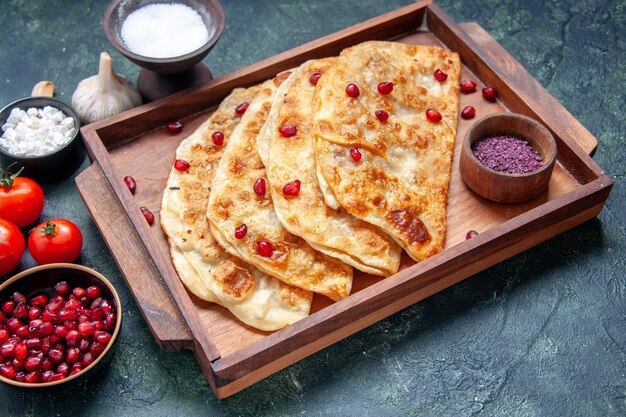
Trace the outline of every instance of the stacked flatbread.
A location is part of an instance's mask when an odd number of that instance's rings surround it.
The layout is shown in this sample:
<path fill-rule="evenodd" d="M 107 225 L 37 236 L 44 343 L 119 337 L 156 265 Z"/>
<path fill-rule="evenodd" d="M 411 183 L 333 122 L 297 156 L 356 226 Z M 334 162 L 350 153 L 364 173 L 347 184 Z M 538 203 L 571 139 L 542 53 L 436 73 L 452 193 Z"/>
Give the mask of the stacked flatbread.
<path fill-rule="evenodd" d="M 352 267 L 373 275 L 388 276 L 398 271 L 402 246 L 418 262 L 444 249 L 447 194 L 458 110 L 459 57 L 446 49 L 387 42 L 367 42 L 343 51 L 340 57 L 309 61 L 258 86 L 235 90 L 197 131 L 181 143 L 175 157 L 190 162 L 190 169 L 182 173 L 172 169 L 163 197 L 161 216 L 162 228 L 168 236 L 173 262 L 182 281 L 197 297 L 223 305 L 244 323 L 263 330 L 277 330 L 308 315 L 313 291 L 337 301 L 350 295 L 352 284 Z M 428 122 L 424 112 L 431 107 L 442 114 L 441 122 Z M 448 74 L 448 81 L 438 82 L 432 75 L 437 68 Z M 346 93 L 347 84 L 355 84 L 361 93 L 356 98 Z M 380 82 L 393 83 L 393 90 L 382 93 L 376 88 Z M 234 109 L 243 101 L 249 104 L 244 114 L 237 114 Z M 219 146 L 210 139 L 216 131 L 225 137 Z M 389 114 L 384 122 L 375 115 L 378 109 Z"/>

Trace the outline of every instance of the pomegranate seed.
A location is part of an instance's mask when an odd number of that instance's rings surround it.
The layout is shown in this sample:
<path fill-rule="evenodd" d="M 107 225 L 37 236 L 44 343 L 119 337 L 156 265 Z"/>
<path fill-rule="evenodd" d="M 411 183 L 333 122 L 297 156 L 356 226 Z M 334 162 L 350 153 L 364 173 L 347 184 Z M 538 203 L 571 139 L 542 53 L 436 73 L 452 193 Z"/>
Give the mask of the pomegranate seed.
<path fill-rule="evenodd" d="M 79 308 L 83 308 L 87 306 L 91 303 L 92 299 L 88 296 L 86 295 L 82 297 L 81 296 L 79 300 L 81 304 L 81 307 Z"/>
<path fill-rule="evenodd" d="M 6 325 L 7 325 L 8 330 L 12 333 L 15 333 L 19 327 L 23 326 L 22 325 L 20 320 L 16 318 L 12 318 L 8 320 Z"/>
<path fill-rule="evenodd" d="M 25 344 L 26 343 L 21 342 L 16 344 L 13 352 L 16 358 L 20 359 L 24 359 L 27 357 L 28 353 L 28 349 Z"/>
<path fill-rule="evenodd" d="M 72 291 L 72 295 L 76 298 L 78 299 L 79 298 L 86 295 L 87 293 L 86 289 L 85 289 L 81 287 L 75 287 Z"/>
<path fill-rule="evenodd" d="M 105 346 L 98 342 L 93 342 L 90 347 L 89 351 L 92 355 L 95 358 L 99 357 L 103 352 L 105 348 Z"/>
<path fill-rule="evenodd" d="M 86 352 L 82 357 L 82 361 L 85 367 L 86 367 L 92 364 L 95 359 L 93 355 L 89 352 Z"/>
<path fill-rule="evenodd" d="M 174 120 L 167 123 L 166 128 L 169 133 L 175 134 L 180 133 L 183 129 L 183 123 L 179 120 Z"/>
<path fill-rule="evenodd" d="M 34 371 L 25 375 L 24 378 L 23 382 L 30 383 L 36 383 L 40 382 L 41 378 L 41 376 L 39 372 L 38 371 Z"/>
<path fill-rule="evenodd" d="M 125 176 L 124 179 L 123 179 L 128 188 L 132 195 L 133 194 L 134 196 L 136 189 L 136 183 L 135 179 L 131 176 Z"/>
<path fill-rule="evenodd" d="M 71 288 L 70 289 L 70 285 L 66 282 L 64 281 L 60 281 L 62 282 L 57 283 L 54 287 L 55 292 L 59 295 L 65 295 L 69 293 Z"/>
<path fill-rule="evenodd" d="M 442 120 L 442 115 L 436 110 L 430 108 L 426 110 L 426 116 L 429 121 L 434 123 L 438 122 Z"/>
<path fill-rule="evenodd" d="M 68 375 L 70 370 L 69 366 L 68 364 L 63 362 L 64 363 L 60 363 L 57 368 L 57 373 L 59 373 L 63 375 Z"/>
<path fill-rule="evenodd" d="M 497 93 L 495 89 L 491 87 L 485 87 L 487 88 L 483 88 L 482 92 L 483 96 L 487 101 L 494 102 L 496 101 Z"/>
<path fill-rule="evenodd" d="M 48 301 L 48 296 L 44 294 L 39 294 L 30 299 L 31 300 L 27 303 L 31 306 L 44 307 Z"/>
<path fill-rule="evenodd" d="M 92 299 L 95 299 L 101 296 L 101 291 L 99 287 L 95 286 L 91 286 L 87 288 L 87 296 Z"/>
<path fill-rule="evenodd" d="M 0 329 L 0 345 L 5 343 L 8 339 L 9 338 L 9 334 L 8 330 L 4 329 Z"/>
<path fill-rule="evenodd" d="M 61 310 L 61 312 L 59 312 L 59 315 L 63 321 L 68 319 L 63 318 L 62 312 L 67 310 L 76 310 L 83 305 L 81 303 L 79 300 L 75 299 L 71 299 L 66 302 L 64 306 L 65 308 Z"/>
<path fill-rule="evenodd" d="M 41 370 L 44 371 L 48 371 L 55 367 L 54 366 L 54 365 L 50 359 L 51 358 L 45 358 L 41 364 Z"/>
<path fill-rule="evenodd" d="M 73 330 L 77 329 L 78 323 L 77 321 L 73 320 L 66 320 L 65 322 L 64 320 L 64 325 L 68 330 Z"/>
<path fill-rule="evenodd" d="M 350 149 L 350 154 L 353 160 L 357 162 L 361 160 L 362 156 L 362 154 L 359 150 L 359 149 L 355 147 Z"/>
<path fill-rule="evenodd" d="M 235 237 L 238 239 L 242 239 L 246 236 L 247 232 L 247 225 L 245 224 L 241 224 L 241 225 L 236 227 L 235 230 Z"/>
<path fill-rule="evenodd" d="M 65 303 L 61 301 L 62 302 L 50 301 L 52 302 L 48 303 L 44 309 L 44 313 L 46 311 L 51 312 L 55 314 L 58 314 L 61 310 L 64 307 Z"/>
<path fill-rule="evenodd" d="M 37 338 L 32 338 L 24 341 L 25 346 L 29 349 L 39 348 L 41 345 L 41 339 Z"/>
<path fill-rule="evenodd" d="M 15 358 L 7 364 L 11 365 L 14 369 L 19 370 L 17 369 L 22 369 L 24 364 L 24 359 L 22 358 Z"/>
<path fill-rule="evenodd" d="M 190 167 L 190 166 L 189 162 L 186 161 L 181 159 L 177 159 L 176 161 L 175 159 L 174 167 L 177 171 L 182 172 L 183 172 L 187 171 Z"/>
<path fill-rule="evenodd" d="M 62 362 L 64 358 L 64 355 L 62 351 L 58 349 L 51 349 L 49 352 L 48 356 L 53 363 L 57 364 Z"/>
<path fill-rule="evenodd" d="M 90 341 L 89 339 L 85 337 L 80 340 L 79 346 L 78 346 L 81 351 L 88 351 L 90 346 Z"/>
<path fill-rule="evenodd" d="M 22 303 L 26 304 L 27 302 L 26 297 L 21 293 L 16 291 L 12 294 L 12 298 L 16 305 L 17 304 Z"/>
<path fill-rule="evenodd" d="M 29 317 L 28 316 L 28 309 L 25 302 L 19 302 L 16 306 L 13 313 L 13 317 L 20 319 Z"/>
<path fill-rule="evenodd" d="M 471 119 L 475 117 L 475 108 L 471 106 L 467 106 L 462 110 L 461 115 L 461 117 L 466 120 L 467 120 Z"/>
<path fill-rule="evenodd" d="M 297 130 L 296 126 L 292 125 L 284 125 L 279 128 L 279 131 L 282 137 L 291 137 L 297 134 Z"/>
<path fill-rule="evenodd" d="M 87 315 L 83 314 L 81 314 L 80 316 L 79 314 L 78 320 L 79 326 L 82 323 L 87 322 L 89 321 L 89 317 Z"/>
<path fill-rule="evenodd" d="M 375 113 L 375 115 L 381 123 L 386 123 L 389 117 L 389 115 L 386 111 L 382 110 L 376 110 Z"/>
<path fill-rule="evenodd" d="M 44 311 L 41 316 L 41 319 L 47 321 L 47 322 L 56 323 L 58 320 L 58 315 L 49 311 Z"/>
<path fill-rule="evenodd" d="M 59 315 L 59 319 L 64 321 L 69 320 L 76 320 L 79 316 L 78 312 L 74 309 L 69 309 L 65 308 L 60 311 Z"/>
<path fill-rule="evenodd" d="M 101 302 L 101 303 L 100 307 L 105 314 L 107 314 L 113 311 L 113 307 L 109 301 L 105 299 L 104 298 Z"/>
<path fill-rule="evenodd" d="M 28 329 L 28 336 L 32 338 L 35 338 L 41 336 L 41 335 L 39 331 L 38 326 L 29 326 Z"/>
<path fill-rule="evenodd" d="M 0 348 L 0 355 L 4 358 L 10 357 L 13 356 L 14 351 L 15 347 L 15 343 L 9 341 L 1 345 Z"/>
<path fill-rule="evenodd" d="M 0 310 L 0 324 L 4 324 L 7 320 L 5 315 Z"/>
<path fill-rule="evenodd" d="M 105 318 L 105 313 L 103 312 L 101 308 L 96 308 L 92 310 L 89 316 L 89 319 L 92 321 L 100 321 Z"/>
<path fill-rule="evenodd" d="M 26 374 L 22 371 L 17 371 L 14 380 L 20 382 L 25 382 L 26 378 Z"/>
<path fill-rule="evenodd" d="M 261 178 L 258 178 L 255 182 L 253 186 L 253 190 L 259 197 L 263 197 L 265 195 L 266 191 L 266 183 L 265 179 Z"/>
<path fill-rule="evenodd" d="M 24 325 L 25 326 L 21 326 L 16 330 L 15 335 L 20 338 L 24 338 L 28 336 L 29 336 L 29 327 Z"/>
<path fill-rule="evenodd" d="M 114 329 L 116 325 L 116 316 L 114 313 L 110 313 L 106 315 L 105 320 L 105 324 L 107 329 L 110 330 Z"/>
<path fill-rule="evenodd" d="M 102 298 L 100 297 L 94 300 L 93 301 L 90 306 L 90 309 L 94 309 L 99 308 L 102 301 Z"/>
<path fill-rule="evenodd" d="M 283 194 L 286 196 L 296 196 L 299 194 L 301 185 L 301 181 L 297 179 L 295 180 L 290 182 L 286 184 L 283 188 Z"/>
<path fill-rule="evenodd" d="M 466 236 L 466 240 L 470 239 L 477 236 L 478 234 L 478 232 L 474 230 L 471 230 L 467 232 Z"/>
<path fill-rule="evenodd" d="M 78 362 L 72 366 L 70 373 L 70 376 L 74 375 L 82 371 L 83 367 L 82 363 Z"/>
<path fill-rule="evenodd" d="M 387 95 L 391 93 L 393 90 L 393 83 L 389 82 L 382 82 L 378 84 L 377 88 L 379 93 L 383 95 Z"/>
<path fill-rule="evenodd" d="M 42 352 L 47 354 L 49 351 L 51 347 L 51 342 L 49 337 L 44 337 L 41 343 L 41 347 L 40 348 Z"/>
<path fill-rule="evenodd" d="M 81 334 L 76 330 L 70 330 L 66 336 L 67 345 L 70 347 L 76 347 L 79 345 L 81 338 Z"/>
<path fill-rule="evenodd" d="M 66 300 L 65 299 L 63 296 L 59 295 L 58 295 L 50 299 L 49 303 L 62 304 L 64 304 Z M 69 294 L 68 298 L 73 298 L 73 295 Z"/>
<path fill-rule="evenodd" d="M 96 329 L 97 330 L 103 329 L 104 325 L 102 320 L 99 321 L 97 321 L 93 322 Z"/>
<path fill-rule="evenodd" d="M 65 378 L 65 377 L 63 374 L 59 373 L 53 373 L 48 380 L 48 382 L 52 382 L 61 380 Z"/>
<path fill-rule="evenodd" d="M 26 371 L 31 372 L 38 370 L 39 370 L 42 360 L 41 358 L 34 356 L 36 357 L 31 357 L 27 358 L 24 364 Z"/>
<path fill-rule="evenodd" d="M 240 116 L 244 114 L 249 106 L 249 103 L 245 102 L 243 102 L 237 106 L 235 110 L 235 113 Z"/>
<path fill-rule="evenodd" d="M 322 74 L 319 72 L 315 72 L 313 73 L 312 73 L 309 79 L 310 83 L 316 86 Z"/>
<path fill-rule="evenodd" d="M 51 379 L 49 378 L 55 373 L 51 370 L 46 370 L 41 374 L 41 378 L 42 382 L 47 382 Z"/>
<path fill-rule="evenodd" d="M 40 316 L 42 312 L 41 308 L 37 306 L 34 306 L 30 308 L 28 312 L 28 316 L 29 320 L 34 320 L 40 317 Z"/>
<path fill-rule="evenodd" d="M 448 77 L 448 75 L 441 70 L 440 69 L 436 69 L 434 73 L 434 76 L 437 81 L 442 82 L 446 81 Z"/>
<path fill-rule="evenodd" d="M 65 338 L 60 336 L 53 334 L 49 336 L 50 343 L 55 344 Z"/>
<path fill-rule="evenodd" d="M 77 362 L 80 358 L 81 353 L 79 348 L 74 347 L 67 350 L 65 360 L 68 363 L 73 363 Z"/>
<path fill-rule="evenodd" d="M 87 336 L 91 334 L 95 331 L 95 327 L 93 323 L 88 321 L 84 322 L 79 323 L 78 328 L 79 333 L 84 336 Z"/>
<path fill-rule="evenodd" d="M 12 366 L 4 364 L 5 365 L 0 366 L 0 374 L 4 377 L 9 379 L 13 379 L 15 377 L 16 373 L 15 369 Z"/>
<path fill-rule="evenodd" d="M 140 207 L 140 209 L 144 217 L 150 226 L 151 225 L 154 223 L 154 219 L 155 219 L 154 215 L 150 210 L 145 207 Z"/>
<path fill-rule="evenodd" d="M 465 80 L 460 84 L 461 90 L 462 93 L 467 94 L 475 93 L 477 85 L 474 81 L 470 80 Z"/>
<path fill-rule="evenodd" d="M 13 314 L 15 307 L 15 302 L 14 302 L 10 300 L 6 300 L 2 305 L 2 312 L 7 315 L 9 316 Z"/>
<path fill-rule="evenodd" d="M 360 90 L 359 89 L 356 85 L 351 83 L 346 87 L 346 94 L 350 97 L 354 98 L 358 98 L 360 94 Z"/>
<path fill-rule="evenodd" d="M 217 131 L 212 134 L 212 140 L 214 144 L 218 146 L 222 146 L 224 141 L 224 135 L 222 132 L 218 131 Z"/>
<path fill-rule="evenodd" d="M 272 246 L 270 242 L 266 240 L 261 240 L 257 242 L 257 253 L 262 256 L 266 257 L 270 257 L 272 255 L 273 251 L 273 250 Z"/>
<path fill-rule="evenodd" d="M 112 337 L 110 333 L 103 331 L 99 331 L 95 333 L 95 340 L 105 346 L 108 344 Z"/>

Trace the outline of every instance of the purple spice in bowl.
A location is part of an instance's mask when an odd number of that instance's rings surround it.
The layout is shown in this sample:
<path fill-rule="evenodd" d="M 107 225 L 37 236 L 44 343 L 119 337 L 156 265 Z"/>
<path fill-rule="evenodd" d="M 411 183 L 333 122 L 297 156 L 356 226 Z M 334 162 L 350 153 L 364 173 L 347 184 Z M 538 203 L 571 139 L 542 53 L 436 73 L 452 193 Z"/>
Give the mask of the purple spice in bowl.
<path fill-rule="evenodd" d="M 540 153 L 535 149 L 523 138 L 516 136 L 501 134 L 493 134 L 480 139 L 473 143 L 471 147 L 472 153 L 481 164 L 495 171 L 511 174 L 523 174 L 535 171 L 543 165 L 543 159 Z"/>

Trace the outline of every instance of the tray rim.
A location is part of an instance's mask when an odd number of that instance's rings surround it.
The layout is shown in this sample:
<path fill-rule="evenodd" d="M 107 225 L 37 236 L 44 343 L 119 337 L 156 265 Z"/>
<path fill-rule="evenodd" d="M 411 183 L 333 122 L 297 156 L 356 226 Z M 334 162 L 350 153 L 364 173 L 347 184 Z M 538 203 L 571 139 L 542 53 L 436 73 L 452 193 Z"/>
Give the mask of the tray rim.
<path fill-rule="evenodd" d="M 375 289 L 388 291 L 410 282 L 419 280 L 421 274 L 447 263 L 461 255 L 467 257 L 492 243 L 491 252 L 485 252 L 488 257 L 512 245 L 503 245 L 511 233 L 530 223 L 536 222 L 539 228 L 562 211 L 573 210 L 575 204 L 587 203 L 586 212 L 592 213 L 601 209 L 613 182 L 590 157 L 568 136 L 563 137 L 557 132 L 558 137 L 564 142 L 560 144 L 585 166 L 581 177 L 589 181 L 574 190 L 529 211 L 483 233 L 477 238 L 448 248 L 438 256 L 412 266 L 368 288 L 326 308 L 289 327 L 270 335 L 222 358 L 215 346 L 208 338 L 194 333 L 194 352 L 219 399 L 234 393 L 248 385 L 225 389 L 238 381 L 275 363 L 275 355 L 267 356 L 268 347 L 275 347 L 280 343 L 290 342 L 291 347 L 301 345 L 290 353 L 307 346 L 302 340 L 294 345 L 294 339 L 337 316 L 337 313 L 347 314 L 357 306 L 363 305 L 363 299 Z M 201 88 L 189 90 L 82 128 L 90 156 L 101 168 L 149 254 L 152 253 L 150 239 L 146 239 L 146 225 L 142 217 L 128 209 L 133 203 L 121 191 L 121 179 L 110 175 L 114 170 L 107 150 L 98 133 L 110 126 L 134 118 L 136 114 L 174 103 L 189 94 L 200 96 L 218 85 L 230 85 L 244 74 L 263 74 L 270 67 L 275 74 L 276 64 L 289 65 L 308 50 L 323 47 L 326 41 L 333 40 L 338 36 L 351 39 L 351 35 L 365 29 L 373 22 L 388 21 L 422 11 L 429 24 L 446 28 L 455 36 L 471 46 L 473 42 L 439 7 L 427 0 L 394 11 L 285 52 L 219 78 Z M 473 45 L 471 59 L 480 61 L 494 73 L 490 75 L 478 75 L 482 79 L 491 77 L 502 78 L 485 59 L 473 51 L 481 49 Z M 190 301 L 173 296 L 190 328 L 194 328 L 195 313 L 186 310 L 180 303 Z M 485 264 L 480 268 L 458 273 L 459 281 L 491 265 Z M 359 323 L 355 330 L 341 336 L 342 338 L 371 324 Z M 321 332 L 327 336 L 346 327 L 337 324 L 337 330 Z M 287 363 L 268 373 L 272 373 L 296 361 L 288 359 Z M 552 129 L 554 125 L 535 115 L 545 125 Z M 172 286 L 169 279 L 163 278 L 172 293 Z M 523 240 L 529 235 L 528 231 L 515 241 Z M 372 323 L 397 311 L 400 307 L 377 319 Z M 323 345 L 304 355 L 308 355 L 328 345 Z M 583 128 L 583 134 L 592 135 Z M 431 279 L 431 284 L 440 281 Z M 387 304 L 396 305 L 398 301 Z"/>

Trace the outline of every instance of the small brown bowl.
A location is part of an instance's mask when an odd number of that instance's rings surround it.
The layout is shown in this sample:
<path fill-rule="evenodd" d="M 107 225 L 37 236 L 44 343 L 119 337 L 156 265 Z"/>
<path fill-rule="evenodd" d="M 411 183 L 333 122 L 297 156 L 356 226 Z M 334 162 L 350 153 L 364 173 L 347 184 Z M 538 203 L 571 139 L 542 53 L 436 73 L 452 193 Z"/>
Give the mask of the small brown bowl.
<path fill-rule="evenodd" d="M 0 300 L 7 300 L 14 291 L 19 291 L 28 299 L 37 294 L 44 293 L 51 297 L 55 294 L 53 286 L 60 281 L 66 281 L 73 287 L 79 286 L 85 288 L 93 285 L 100 288 L 102 297 L 106 297 L 115 304 L 116 323 L 111 335 L 111 339 L 100 356 L 91 364 L 76 374 L 57 381 L 36 383 L 28 383 L 11 380 L 0 375 L 0 381 L 13 386 L 29 390 L 42 390 L 55 388 L 88 378 L 100 369 L 111 357 L 121 328 L 122 320 L 122 308 L 120 299 L 113 285 L 102 275 L 94 270 L 84 266 L 68 263 L 55 263 L 34 267 L 19 273 L 0 285 Z"/>
<path fill-rule="evenodd" d="M 519 114 L 507 113 L 498 113 L 486 116 L 476 122 L 466 133 L 462 147 L 460 159 L 460 172 L 465 183 L 476 193 L 490 200 L 506 203 L 513 203 L 527 201 L 536 197 L 547 190 L 550 179 L 555 162 L 557 150 L 555 141 L 552 135 L 543 125 L 528 117 Z M 502 134 L 520 137 L 528 141 L 530 145 L 538 151 L 543 158 L 544 164 L 536 170 L 525 174 L 510 174 L 493 170 L 480 163 L 472 152 L 471 147 L 477 140 L 493 134 Z"/>
<path fill-rule="evenodd" d="M 116 50 L 133 62 L 143 68 L 162 74 L 177 74 L 189 69 L 198 63 L 208 54 L 219 39 L 224 29 L 225 19 L 223 8 L 218 0 L 176 0 L 175 2 L 188 6 L 197 11 L 202 18 L 209 31 L 210 37 L 206 44 L 194 51 L 180 56 L 169 58 L 155 58 L 143 56 L 130 51 L 126 46 L 120 35 L 122 25 L 129 14 L 141 7 L 151 4 L 164 2 L 157 0 L 113 0 L 105 11 L 102 24 L 106 37 Z"/>

